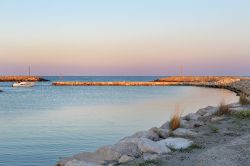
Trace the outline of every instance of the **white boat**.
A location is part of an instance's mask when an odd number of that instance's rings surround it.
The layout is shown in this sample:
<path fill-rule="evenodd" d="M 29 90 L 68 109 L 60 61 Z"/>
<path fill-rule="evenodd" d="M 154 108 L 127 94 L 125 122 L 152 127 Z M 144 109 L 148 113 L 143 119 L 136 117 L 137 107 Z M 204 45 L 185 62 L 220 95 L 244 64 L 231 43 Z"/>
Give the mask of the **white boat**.
<path fill-rule="evenodd" d="M 35 82 L 16 82 L 15 84 L 14 82 L 12 86 L 15 87 L 33 87 L 35 84 Z"/>

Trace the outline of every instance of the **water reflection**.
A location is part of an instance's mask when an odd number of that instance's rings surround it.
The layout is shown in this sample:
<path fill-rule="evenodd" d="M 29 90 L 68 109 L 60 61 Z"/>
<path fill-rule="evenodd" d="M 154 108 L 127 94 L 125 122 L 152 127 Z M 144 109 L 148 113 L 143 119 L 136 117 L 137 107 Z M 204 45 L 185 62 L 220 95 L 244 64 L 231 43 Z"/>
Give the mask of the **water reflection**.
<path fill-rule="evenodd" d="M 125 136 L 131 135 L 136 131 L 149 129 L 154 126 L 159 126 L 169 119 L 174 112 L 177 104 L 183 112 L 183 115 L 197 110 L 202 107 L 210 105 L 217 106 L 223 98 L 226 103 L 236 102 L 238 98 L 235 94 L 229 91 L 221 89 L 216 89 L 192 87 L 108 87 L 70 87 L 62 89 L 55 87 L 44 87 L 41 89 L 36 89 L 30 90 L 20 93 L 19 91 L 5 93 L 0 96 L 1 105 L 0 110 L 0 165 L 54 165 L 57 160 L 61 157 L 69 156 L 82 151 L 92 151 L 101 146 L 115 142 Z"/>

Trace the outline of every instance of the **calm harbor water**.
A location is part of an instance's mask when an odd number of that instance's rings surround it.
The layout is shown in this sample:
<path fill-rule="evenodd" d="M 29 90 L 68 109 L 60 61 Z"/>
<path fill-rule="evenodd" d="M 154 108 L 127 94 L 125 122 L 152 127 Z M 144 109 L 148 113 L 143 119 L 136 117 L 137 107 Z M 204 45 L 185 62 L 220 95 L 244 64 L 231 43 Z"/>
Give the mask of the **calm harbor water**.
<path fill-rule="evenodd" d="M 163 87 L 76 87 L 57 87 L 51 86 L 51 82 L 39 82 L 32 88 L 14 88 L 10 87 L 11 83 L 0 83 L 0 89 L 5 90 L 0 95 L 0 165 L 7 166 L 45 166 L 54 165 L 62 157 L 66 157 L 84 151 L 93 151 L 102 145 L 111 144 L 126 136 L 130 135 L 139 130 L 146 130 L 154 126 L 159 126 L 170 118 L 174 111 L 177 105 L 183 110 L 183 115 L 190 112 L 194 112 L 198 109 L 209 105 L 216 106 L 223 99 L 228 103 L 235 102 L 239 99 L 235 94 L 229 91 L 221 89 L 190 87 L 179 87 L 175 86 Z M 160 77 L 54 77 L 45 77 L 53 81 L 149 81 Z"/>

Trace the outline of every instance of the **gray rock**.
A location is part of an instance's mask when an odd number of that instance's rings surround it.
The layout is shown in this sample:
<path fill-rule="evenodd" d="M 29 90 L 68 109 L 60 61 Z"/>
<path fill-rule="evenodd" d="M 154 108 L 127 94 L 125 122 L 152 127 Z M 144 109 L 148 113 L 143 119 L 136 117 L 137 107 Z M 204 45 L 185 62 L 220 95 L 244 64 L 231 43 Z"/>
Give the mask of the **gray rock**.
<path fill-rule="evenodd" d="M 124 138 L 118 142 L 122 142 L 131 143 L 138 144 L 138 142 L 139 142 L 141 138 L 142 138 L 144 137 L 138 138 L 134 137 L 136 138 L 132 137 L 126 137 Z"/>
<path fill-rule="evenodd" d="M 137 132 L 131 136 L 127 137 L 124 138 L 145 138 L 148 133 L 148 131 L 140 131 L 138 132 Z"/>
<path fill-rule="evenodd" d="M 183 128 L 192 128 L 189 122 L 190 121 L 184 120 L 186 119 L 181 119 L 180 122 L 180 127 Z"/>
<path fill-rule="evenodd" d="M 83 161 L 81 161 L 73 159 L 74 160 L 69 161 L 64 165 L 67 166 L 98 166 L 98 165 L 94 163 L 90 163 Z"/>
<path fill-rule="evenodd" d="M 146 153 L 144 154 L 143 155 L 143 160 L 146 161 L 154 160 L 159 158 L 161 157 L 157 154 L 150 154 Z"/>
<path fill-rule="evenodd" d="M 218 108 L 210 106 L 206 107 L 198 110 L 199 111 L 195 112 L 201 116 L 209 116 L 215 114 L 218 110 Z"/>
<path fill-rule="evenodd" d="M 141 138 L 140 142 L 138 144 L 139 149 L 144 153 L 150 153 L 165 154 L 171 152 L 171 150 L 165 146 L 162 146 L 162 144 L 158 144 L 158 143 L 145 138 Z"/>
<path fill-rule="evenodd" d="M 214 122 L 219 121 L 225 119 L 225 117 L 222 117 L 216 116 L 211 118 L 211 122 Z"/>
<path fill-rule="evenodd" d="M 149 130 L 151 130 L 159 136 L 159 138 L 163 138 L 164 139 L 168 137 L 169 135 L 169 129 L 164 129 L 155 127 L 151 129 Z"/>
<path fill-rule="evenodd" d="M 164 123 L 160 128 L 165 129 L 169 129 L 170 127 L 170 123 L 168 122 Z"/>
<path fill-rule="evenodd" d="M 160 138 L 158 134 L 153 130 L 150 130 L 146 131 L 140 131 L 136 133 L 131 136 L 123 138 L 123 139 L 130 138 L 146 138 L 151 140 L 156 141 L 160 140 Z"/>
<path fill-rule="evenodd" d="M 230 142 L 229 143 L 220 145 L 207 150 L 199 155 L 197 158 L 196 165 L 199 166 L 249 166 L 250 164 L 250 134 L 237 138 Z"/>
<path fill-rule="evenodd" d="M 193 144 L 193 141 L 192 141 L 188 139 L 180 138 L 176 138 L 170 137 L 168 138 L 157 142 L 160 143 L 158 144 L 164 145 L 170 148 L 171 149 L 179 150 L 180 149 L 185 149 L 189 147 Z"/>
<path fill-rule="evenodd" d="M 57 165 L 63 166 L 67 165 L 68 166 L 77 166 L 84 165 L 91 166 L 104 164 L 106 159 L 111 159 L 110 154 L 99 154 L 87 152 L 84 152 L 79 154 L 72 156 L 74 157 L 67 158 L 60 161 L 59 162 Z"/>
<path fill-rule="evenodd" d="M 110 161 L 117 160 L 123 155 L 120 152 L 116 151 L 112 145 L 107 145 L 109 146 L 104 146 L 98 149 L 95 153 L 96 156 L 99 156 L 100 159 L 104 161 L 104 160 L 106 161 Z"/>
<path fill-rule="evenodd" d="M 189 114 L 184 117 L 186 121 L 187 119 L 188 121 L 191 120 L 198 120 L 198 119 L 201 115 L 193 113 L 191 113 Z"/>
<path fill-rule="evenodd" d="M 118 163 L 126 163 L 130 161 L 134 160 L 134 158 L 126 155 L 123 155 L 123 157 L 122 155 L 118 161 Z"/>
<path fill-rule="evenodd" d="M 204 122 L 202 121 L 190 121 L 191 124 L 192 122 L 192 127 L 194 128 L 199 127 L 204 125 Z"/>
<path fill-rule="evenodd" d="M 155 141 L 161 140 L 160 139 L 160 138 L 158 134 L 159 133 L 157 133 L 153 130 L 149 130 L 149 132 L 148 130 L 145 138 Z"/>
<path fill-rule="evenodd" d="M 180 122 L 180 127 L 183 128 L 192 128 L 199 127 L 204 125 L 204 122 L 199 120 L 195 121 L 197 120 L 189 120 L 191 121 L 183 120 L 183 118 Z"/>
<path fill-rule="evenodd" d="M 173 134 L 176 136 L 190 136 L 191 137 L 196 136 L 199 134 L 195 132 L 190 129 L 183 128 L 179 128 L 175 130 L 174 129 Z"/>
<path fill-rule="evenodd" d="M 141 156 L 141 153 L 138 147 L 138 143 L 134 142 L 135 143 L 131 142 L 118 142 L 118 143 L 112 146 L 111 149 L 112 151 L 117 152 L 121 155 L 119 156 L 125 155 L 137 158 L 137 157 Z"/>

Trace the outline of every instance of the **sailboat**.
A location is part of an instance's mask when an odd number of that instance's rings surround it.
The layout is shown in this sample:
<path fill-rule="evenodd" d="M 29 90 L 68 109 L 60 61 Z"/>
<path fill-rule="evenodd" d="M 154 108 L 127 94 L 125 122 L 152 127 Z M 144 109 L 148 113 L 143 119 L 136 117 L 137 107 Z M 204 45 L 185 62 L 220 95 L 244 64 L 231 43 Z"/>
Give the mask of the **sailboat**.
<path fill-rule="evenodd" d="M 35 84 L 35 82 L 26 82 L 22 81 L 24 82 L 17 82 L 13 83 L 12 87 L 33 87 Z M 29 77 L 30 75 L 30 65 L 29 67 Z"/>

